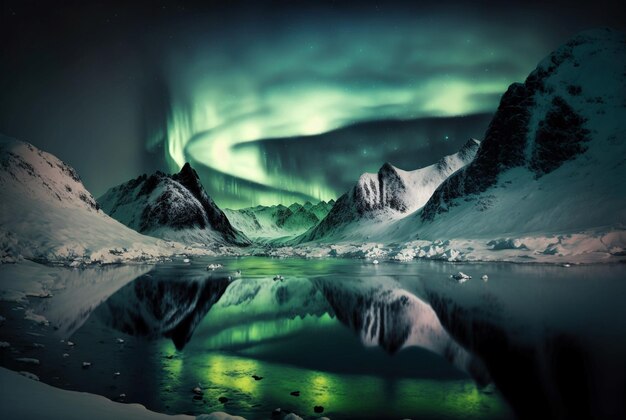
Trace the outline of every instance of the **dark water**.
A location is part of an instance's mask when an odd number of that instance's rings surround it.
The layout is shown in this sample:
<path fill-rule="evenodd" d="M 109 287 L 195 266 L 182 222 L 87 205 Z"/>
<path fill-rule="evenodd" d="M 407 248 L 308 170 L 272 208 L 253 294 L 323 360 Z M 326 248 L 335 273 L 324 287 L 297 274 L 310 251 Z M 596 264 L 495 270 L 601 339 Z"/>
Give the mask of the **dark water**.
<path fill-rule="evenodd" d="M 249 258 L 177 262 L 148 268 L 123 267 L 100 271 L 72 271 L 73 279 L 51 299 L 31 299 L 30 306 L 50 320 L 49 327 L 23 320 L 24 312 L 15 304 L 1 304 L 0 313 L 7 318 L 0 333 L 0 340 L 10 341 L 13 349 L 0 351 L 1 365 L 35 373 L 44 381 L 60 387 L 96 393 L 124 402 L 137 402 L 160 412 L 197 414 L 219 410 L 252 418 L 269 418 L 277 406 L 309 419 L 325 415 L 331 418 L 510 418 L 514 417 L 613 418 L 625 417 L 626 363 L 626 320 L 624 306 L 626 291 L 623 266 L 562 267 L 503 264 L 451 264 L 427 262 L 373 264 L 358 260 L 316 260 Z M 459 270 L 474 277 L 461 285 L 448 277 Z M 38 367 L 15 361 L 17 357 L 38 357 Z M 221 262 L 225 268 L 210 272 L 204 269 L 209 262 Z M 200 386 L 203 395 L 194 398 L 193 387 Z M 314 412 L 316 406 L 324 407 L 322 415 Z M 84 360 L 92 364 L 86 369 L 81 366 Z M 285 280 L 272 280 L 279 273 Z M 488 273 L 487 283 L 479 277 Z"/>

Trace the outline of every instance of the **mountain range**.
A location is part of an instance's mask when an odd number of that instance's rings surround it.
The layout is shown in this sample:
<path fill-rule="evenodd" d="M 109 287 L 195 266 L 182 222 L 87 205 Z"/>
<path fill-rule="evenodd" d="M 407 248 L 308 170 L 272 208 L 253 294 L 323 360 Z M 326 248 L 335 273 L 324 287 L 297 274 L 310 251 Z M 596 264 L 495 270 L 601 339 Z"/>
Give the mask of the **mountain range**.
<path fill-rule="evenodd" d="M 386 162 L 376 174 L 364 173 L 350 190 L 335 201 L 221 210 L 205 191 L 195 170 L 188 163 L 176 174 L 143 175 L 109 190 L 98 201 L 86 190 L 75 170 L 55 157 L 27 143 L 2 136 L 0 140 L 0 252 L 1 261 L 9 262 L 22 257 L 36 260 L 86 263 L 155 258 L 188 249 L 190 244 L 205 249 L 223 246 L 248 246 L 254 241 L 271 249 L 300 247 L 307 249 L 316 244 L 378 242 L 384 244 L 407 244 L 405 251 L 397 251 L 398 259 L 439 256 L 449 259 L 507 259 L 511 250 L 520 261 L 576 256 L 582 261 L 614 260 L 626 257 L 626 140 L 626 37 L 620 32 L 604 29 L 580 33 L 544 59 L 523 83 L 513 83 L 504 94 L 482 141 L 470 139 L 459 151 L 425 167 L 407 172 Z M 373 254 L 352 250 L 344 255 L 383 255 L 382 247 Z M 314 249 L 315 255 L 327 255 Z"/>
<path fill-rule="evenodd" d="M 225 209 L 225 214 L 234 226 L 250 238 L 257 240 L 271 238 L 292 237 L 303 233 L 316 225 L 327 216 L 335 204 L 334 199 L 327 202 L 321 201 L 314 205 L 308 201 L 303 204 L 294 203 L 287 207 L 283 205 L 269 206 L 258 206 L 235 210 Z"/>

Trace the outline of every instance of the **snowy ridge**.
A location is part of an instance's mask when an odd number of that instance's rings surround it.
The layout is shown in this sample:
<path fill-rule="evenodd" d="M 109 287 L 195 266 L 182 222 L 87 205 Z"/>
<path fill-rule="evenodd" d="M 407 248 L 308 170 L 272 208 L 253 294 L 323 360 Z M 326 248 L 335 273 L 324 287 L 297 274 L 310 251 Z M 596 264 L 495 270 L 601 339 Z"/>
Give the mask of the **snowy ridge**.
<path fill-rule="evenodd" d="M 248 245 L 250 242 L 247 237 L 232 226 L 226 216 L 206 193 L 194 169 L 187 162 L 179 173 L 171 175 L 158 172 L 150 176 L 144 175 L 110 189 L 98 200 L 107 214 L 131 228 L 147 235 L 189 243 L 197 243 L 208 245 L 216 243 L 225 244 Z"/>
<path fill-rule="evenodd" d="M 335 203 L 334 199 L 327 202 L 321 201 L 314 205 L 309 202 L 303 204 L 295 203 L 287 207 L 282 205 L 270 206 L 258 206 L 236 210 L 226 209 L 224 211 L 228 218 L 235 227 L 243 232 L 246 236 L 259 240 L 266 238 L 275 238 L 299 235 L 318 224 L 329 212 Z"/>
<path fill-rule="evenodd" d="M 357 235 L 365 236 L 368 229 L 373 225 L 381 226 L 390 221 L 400 219 L 416 211 L 424 205 L 438 186 L 453 173 L 471 162 L 479 148 L 480 142 L 474 139 L 469 139 L 459 152 L 445 157 L 433 165 L 412 171 L 403 171 L 386 162 L 376 174 L 366 173 L 362 175 L 353 189 L 339 198 L 336 204 L 325 219 L 316 227 L 298 239 L 301 242 L 333 239 Z"/>
<path fill-rule="evenodd" d="M 450 175 L 473 160 L 480 143 L 477 139 L 470 139 L 459 152 L 445 157 L 435 164 L 430 166 L 412 171 L 404 171 L 385 162 L 377 174 L 366 173 L 361 176 L 354 190 L 355 203 L 358 212 L 363 215 L 380 210 L 389 209 L 406 214 L 411 213 L 423 206 L 430 197 L 437 186 Z"/>
<path fill-rule="evenodd" d="M 127 261 L 148 261 L 177 253 L 198 251 L 186 250 L 182 245 L 169 243 L 142 235 L 126 227 L 100 211 L 97 203 L 83 185 L 75 170 L 52 155 L 42 151 L 27 143 L 0 135 L 0 262 L 14 262 L 22 258 L 79 265 L 95 263 L 117 263 Z"/>

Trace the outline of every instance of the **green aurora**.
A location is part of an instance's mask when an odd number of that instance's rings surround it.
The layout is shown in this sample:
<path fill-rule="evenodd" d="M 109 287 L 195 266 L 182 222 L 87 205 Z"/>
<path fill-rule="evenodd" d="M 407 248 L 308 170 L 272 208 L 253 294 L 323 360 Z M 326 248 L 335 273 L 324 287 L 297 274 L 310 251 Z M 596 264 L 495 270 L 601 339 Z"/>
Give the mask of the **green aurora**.
<path fill-rule="evenodd" d="M 269 161 L 262 144 L 265 139 L 294 139 L 284 144 L 282 156 L 301 154 L 301 147 L 310 137 L 362 122 L 388 120 L 408 121 L 422 118 L 453 117 L 494 112 L 501 95 L 510 83 L 521 79 L 530 70 L 528 65 L 541 57 L 545 48 L 535 35 L 528 33 L 503 42 L 496 35 L 500 27 L 480 28 L 477 21 L 417 16 L 382 20 L 356 19 L 347 27 L 338 19 L 330 19 L 322 32 L 306 19 L 297 20 L 286 36 L 284 27 L 271 32 L 265 28 L 224 36 L 226 43 L 203 43 L 171 55 L 168 66 L 170 102 L 165 122 L 157 124 L 148 143 L 149 148 L 164 146 L 169 169 L 177 172 L 187 160 L 197 167 L 209 192 L 221 207 L 239 207 L 336 198 L 344 192 L 346 185 L 337 183 L 327 177 L 328 161 L 309 161 L 308 166 L 317 166 L 318 170 L 303 176 L 299 168 L 288 172 L 274 156 Z M 375 170 L 387 160 L 384 152 L 373 161 L 362 158 L 369 148 L 381 140 L 370 138 L 357 145 L 336 143 L 326 152 L 352 155 L 342 167 L 354 181 L 365 170 Z M 467 132 L 453 138 L 443 132 L 435 136 L 424 135 L 398 139 L 405 153 L 419 153 L 429 141 L 448 141 L 450 153 L 469 136 L 481 137 L 485 123 L 467 126 Z"/>

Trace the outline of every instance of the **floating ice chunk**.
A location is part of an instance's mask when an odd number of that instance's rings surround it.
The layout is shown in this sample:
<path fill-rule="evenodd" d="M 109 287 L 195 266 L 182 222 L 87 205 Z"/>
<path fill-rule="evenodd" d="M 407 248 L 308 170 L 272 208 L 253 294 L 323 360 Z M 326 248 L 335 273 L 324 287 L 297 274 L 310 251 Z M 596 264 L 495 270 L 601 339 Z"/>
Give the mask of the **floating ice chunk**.
<path fill-rule="evenodd" d="M 284 279 L 285 278 L 281 275 L 278 274 L 274 276 L 273 280 L 276 281 L 283 281 Z"/>
<path fill-rule="evenodd" d="M 19 362 L 28 364 L 39 365 L 40 363 L 38 359 L 32 358 L 16 358 L 15 360 Z"/>
<path fill-rule="evenodd" d="M 185 263 L 190 263 L 190 259 L 188 258 L 184 258 L 183 261 Z"/>
<path fill-rule="evenodd" d="M 211 263 L 205 268 L 208 270 L 215 270 L 223 267 L 223 265 L 218 263 Z"/>
<path fill-rule="evenodd" d="M 91 362 L 82 362 L 82 367 L 85 369 L 89 368 L 91 366 Z"/>
<path fill-rule="evenodd" d="M 40 380 L 38 376 L 30 372 L 24 371 L 20 371 L 19 374 L 27 378 L 33 380 L 38 381 Z"/>
<path fill-rule="evenodd" d="M 120 344 L 124 343 L 124 340 L 121 338 L 117 338 L 116 341 L 119 345 Z"/>
<path fill-rule="evenodd" d="M 460 282 L 461 283 L 466 281 L 472 278 L 472 277 L 464 273 L 459 271 L 457 274 L 454 274 L 449 277 Z"/>
<path fill-rule="evenodd" d="M 203 393 L 202 389 L 199 387 L 197 386 L 192 389 L 192 392 L 197 395 L 202 395 Z"/>
<path fill-rule="evenodd" d="M 122 374 L 119 372 L 114 372 L 114 377 L 120 376 Z"/>
<path fill-rule="evenodd" d="M 486 274 L 482 276 L 481 279 L 485 282 L 489 281 L 488 280 L 488 276 Z"/>
<path fill-rule="evenodd" d="M 379 264 L 379 261 L 376 259 L 375 259 L 371 262 L 375 265 Z"/>
<path fill-rule="evenodd" d="M 32 309 L 28 309 L 25 313 L 24 319 L 26 319 L 42 325 L 49 325 L 49 321 L 43 316 L 35 314 Z"/>
<path fill-rule="evenodd" d="M 63 353 L 62 357 L 66 358 L 70 356 L 68 353 Z"/>
<path fill-rule="evenodd" d="M 67 345 L 71 347 L 75 346 L 75 343 L 71 341 L 67 341 Z"/>
<path fill-rule="evenodd" d="M 571 267 L 571 265 L 567 263 L 566 263 L 562 265 L 563 267 L 567 268 Z"/>
<path fill-rule="evenodd" d="M 0 348 L 9 348 L 10 346 L 10 344 L 8 342 L 4 341 L 0 341 Z"/>

